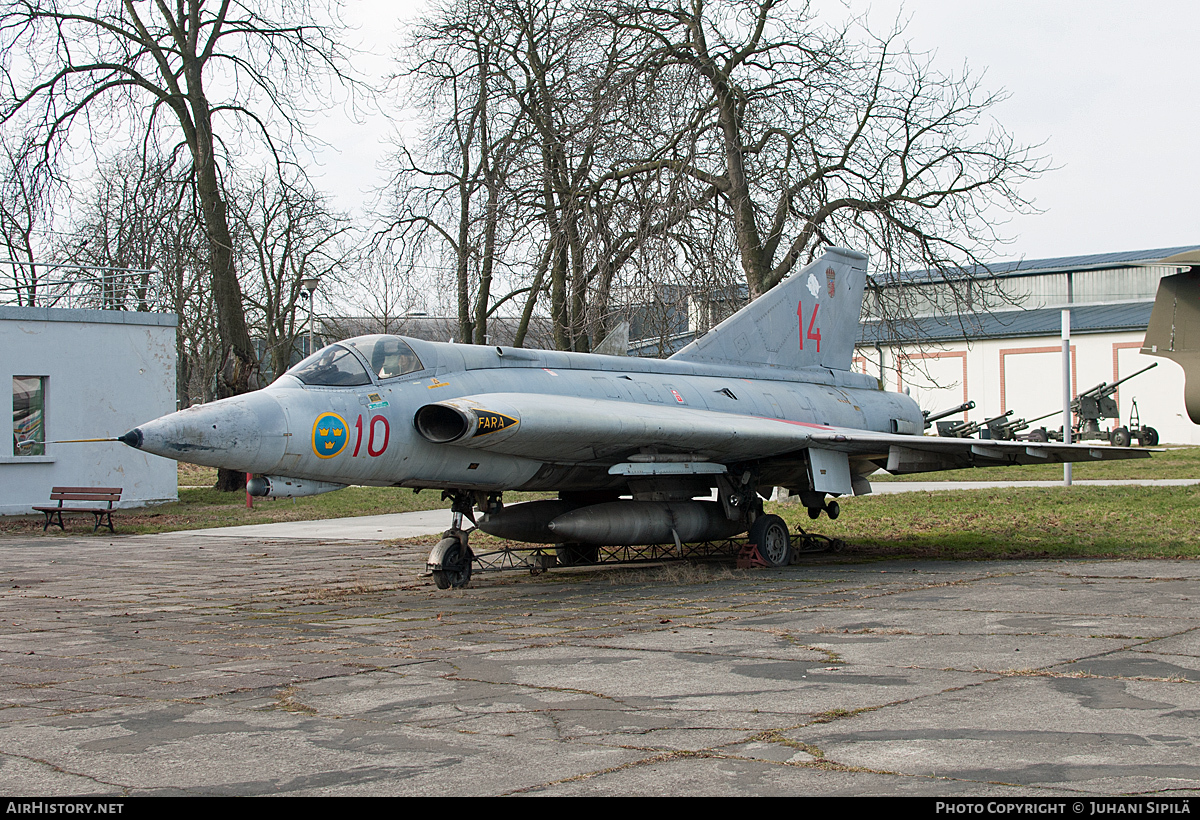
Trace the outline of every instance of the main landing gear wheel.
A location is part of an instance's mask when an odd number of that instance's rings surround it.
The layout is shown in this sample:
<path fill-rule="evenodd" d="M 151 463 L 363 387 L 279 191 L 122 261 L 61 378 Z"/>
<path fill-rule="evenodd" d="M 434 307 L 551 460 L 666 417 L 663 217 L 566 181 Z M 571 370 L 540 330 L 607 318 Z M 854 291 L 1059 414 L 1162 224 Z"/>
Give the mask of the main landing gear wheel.
<path fill-rule="evenodd" d="M 555 551 L 558 565 L 566 567 L 594 564 L 599 561 L 599 546 L 579 543 L 564 543 L 555 545 Z"/>
<path fill-rule="evenodd" d="M 791 537 L 786 522 L 777 515 L 762 515 L 757 518 L 748 533 L 749 541 L 757 545 L 760 556 L 772 567 L 780 567 L 789 565 L 792 556 Z"/>
<path fill-rule="evenodd" d="M 435 553 L 442 553 L 441 569 L 431 570 L 436 585 L 439 589 L 458 588 L 465 587 L 469 582 L 471 577 L 473 560 L 473 552 L 458 538 L 447 537 L 440 542 L 435 549 Z"/>

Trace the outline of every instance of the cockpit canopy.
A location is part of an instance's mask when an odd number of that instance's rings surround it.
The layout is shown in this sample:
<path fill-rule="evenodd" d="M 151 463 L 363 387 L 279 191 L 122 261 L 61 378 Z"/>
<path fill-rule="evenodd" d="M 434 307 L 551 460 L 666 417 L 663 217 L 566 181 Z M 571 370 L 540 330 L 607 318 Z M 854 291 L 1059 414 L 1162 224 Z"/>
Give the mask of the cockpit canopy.
<path fill-rule="evenodd" d="M 286 373 L 309 385 L 316 386 L 364 386 L 372 383 L 370 372 L 382 381 L 425 369 L 423 364 L 407 343 L 399 337 L 387 335 L 371 335 L 346 340 L 323 348 L 291 368 Z M 362 360 L 370 366 L 369 373 Z M 361 361 L 352 350 L 362 356 Z"/>

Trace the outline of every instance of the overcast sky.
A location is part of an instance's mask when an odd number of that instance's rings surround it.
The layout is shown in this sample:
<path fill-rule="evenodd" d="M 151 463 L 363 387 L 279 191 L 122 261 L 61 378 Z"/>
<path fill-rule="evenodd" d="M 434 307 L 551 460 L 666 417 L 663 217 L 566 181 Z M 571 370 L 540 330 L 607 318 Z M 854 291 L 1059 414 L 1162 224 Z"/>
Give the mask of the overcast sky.
<path fill-rule="evenodd" d="M 994 118 L 1024 143 L 1044 143 L 1043 151 L 1057 168 L 1021 190 L 1043 213 L 1013 217 L 1001 231 L 1014 240 L 999 255 L 1003 258 L 1035 258 L 1200 244 L 1200 228 L 1193 213 L 1191 191 L 1200 187 L 1200 170 L 1194 146 L 1200 114 L 1200 77 L 1191 42 L 1200 22 L 1200 3 L 1158 1 L 1141 4 L 1103 0 L 921 0 L 905 4 L 888 0 L 870 2 L 821 0 L 822 15 L 837 21 L 850 14 L 869 15 L 873 29 L 883 30 L 899 17 L 908 21 L 905 34 L 914 51 L 932 52 L 942 70 L 982 73 L 986 90 L 1007 90 L 1009 99 L 994 109 Z M 335 147 L 320 157 L 319 181 L 344 209 L 357 207 L 384 176 L 378 165 L 389 149 L 384 141 L 392 126 L 383 116 L 352 127 L 335 111 L 317 131 Z M 374 57 L 360 59 L 362 70 L 377 75 L 387 70 L 389 52 L 403 35 L 403 19 L 418 14 L 424 4 L 415 0 L 350 0 L 347 16 Z"/>

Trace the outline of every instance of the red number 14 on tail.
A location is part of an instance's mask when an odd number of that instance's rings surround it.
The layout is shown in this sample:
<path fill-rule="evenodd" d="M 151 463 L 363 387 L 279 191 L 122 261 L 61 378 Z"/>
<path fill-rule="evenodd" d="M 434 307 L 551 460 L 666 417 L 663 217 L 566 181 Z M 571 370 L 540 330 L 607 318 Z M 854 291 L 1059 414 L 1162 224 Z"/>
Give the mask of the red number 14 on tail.
<path fill-rule="evenodd" d="M 798 303 L 797 309 L 797 313 L 799 324 L 799 344 L 800 350 L 804 350 L 804 344 L 805 338 L 816 341 L 816 353 L 820 352 L 821 333 L 819 328 L 816 324 L 816 320 L 819 303 L 814 304 L 806 334 L 804 326 L 802 303 Z"/>

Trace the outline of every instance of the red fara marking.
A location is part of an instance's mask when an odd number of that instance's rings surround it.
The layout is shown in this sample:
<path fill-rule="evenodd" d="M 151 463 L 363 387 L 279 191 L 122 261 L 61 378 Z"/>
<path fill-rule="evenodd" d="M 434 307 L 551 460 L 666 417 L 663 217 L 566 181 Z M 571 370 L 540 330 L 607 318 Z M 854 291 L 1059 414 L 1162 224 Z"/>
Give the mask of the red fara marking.
<path fill-rule="evenodd" d="M 679 404 L 680 403 L 684 403 L 684 399 L 681 396 L 675 389 L 671 389 L 671 392 Z"/>
<path fill-rule="evenodd" d="M 371 418 L 370 425 L 370 431 L 368 443 L 368 452 L 370 456 L 375 457 L 379 456 L 386 450 L 390 435 L 390 427 L 386 418 L 381 415 L 376 415 Z M 383 427 L 383 441 L 377 450 L 375 447 L 376 429 L 377 423 L 382 423 Z"/>

